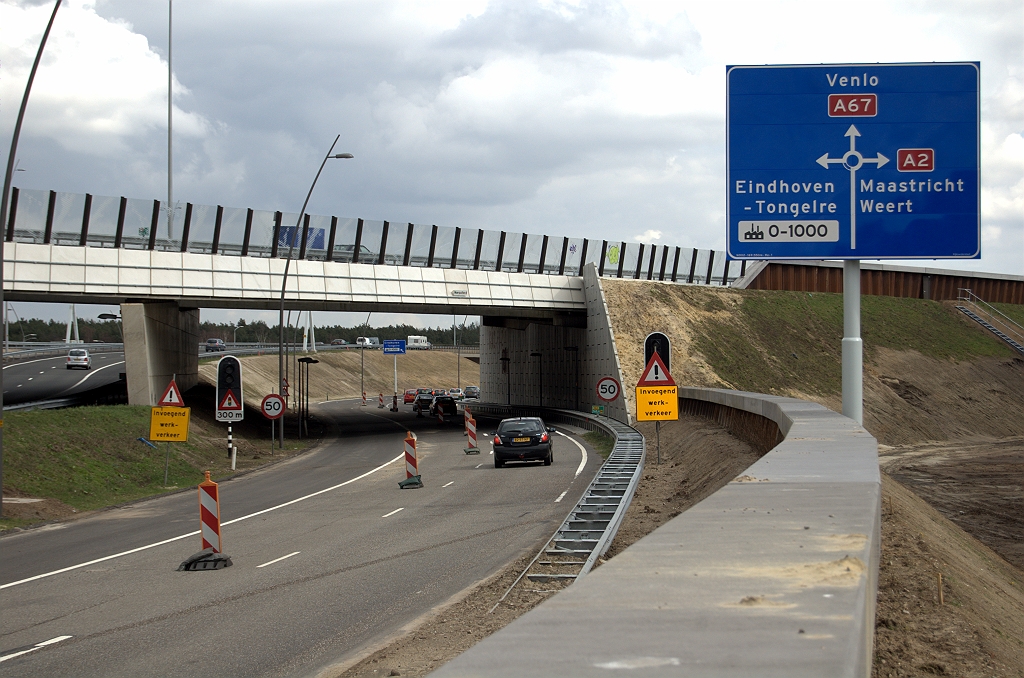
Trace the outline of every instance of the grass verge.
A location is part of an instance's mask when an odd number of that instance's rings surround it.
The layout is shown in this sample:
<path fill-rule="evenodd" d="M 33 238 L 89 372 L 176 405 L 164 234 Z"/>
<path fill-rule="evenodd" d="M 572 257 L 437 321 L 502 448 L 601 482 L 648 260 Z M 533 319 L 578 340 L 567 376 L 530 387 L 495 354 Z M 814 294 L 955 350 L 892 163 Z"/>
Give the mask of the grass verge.
<path fill-rule="evenodd" d="M 598 429 L 587 433 L 582 436 L 584 440 L 594 448 L 602 458 L 607 459 L 609 456 L 614 446 L 614 439 Z"/>
<path fill-rule="evenodd" d="M 776 393 L 794 389 L 807 393 L 827 395 L 841 393 L 841 342 L 843 334 L 843 302 L 841 294 L 747 291 L 733 314 L 709 314 L 700 322 L 695 335 L 696 345 L 719 376 L 736 388 L 765 393 Z M 913 350 L 930 357 L 947 360 L 962 360 L 980 357 L 1010 357 L 1013 353 L 1002 342 L 964 321 L 956 311 L 942 303 L 926 300 L 863 295 L 861 303 L 861 332 L 867 361 L 879 346 L 896 350 Z"/>
<path fill-rule="evenodd" d="M 257 467 L 283 457 L 279 449 L 271 458 L 269 439 L 260 439 L 258 426 L 251 432 L 243 426 L 234 426 L 234 442 L 238 449 L 236 471 L 232 471 L 227 453 L 226 426 L 217 423 L 193 406 L 188 443 L 160 443 L 155 450 L 137 439 L 149 437 L 150 407 L 121 405 L 11 412 L 4 417 L 4 496 L 44 498 L 57 501 L 66 507 L 65 514 L 93 510 L 195 485 L 202 481 L 205 470 L 210 470 L 214 479 Z M 0 518 L 0 530 L 21 527 L 45 519 L 19 517 L 5 504 L 4 518 Z M 287 440 L 283 455 L 295 454 L 309 445 L 311 440 Z M 167 463 L 168 481 L 164 483 L 165 459 Z"/>

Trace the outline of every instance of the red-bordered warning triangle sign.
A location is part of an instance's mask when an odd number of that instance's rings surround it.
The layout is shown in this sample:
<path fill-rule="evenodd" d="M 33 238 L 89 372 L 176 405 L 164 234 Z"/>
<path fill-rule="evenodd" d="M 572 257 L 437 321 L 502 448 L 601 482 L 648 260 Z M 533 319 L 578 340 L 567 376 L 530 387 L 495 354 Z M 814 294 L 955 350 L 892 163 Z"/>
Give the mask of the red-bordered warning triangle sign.
<path fill-rule="evenodd" d="M 666 368 L 664 363 L 656 351 L 652 356 L 636 386 L 675 386 L 676 384 Z"/>
<path fill-rule="evenodd" d="M 218 408 L 221 410 L 241 410 L 242 408 L 241 402 L 236 398 L 232 390 L 228 390 L 222 400 Z"/>
<path fill-rule="evenodd" d="M 158 406 L 165 407 L 183 407 L 184 403 L 179 389 L 174 379 L 172 379 L 158 402 Z"/>

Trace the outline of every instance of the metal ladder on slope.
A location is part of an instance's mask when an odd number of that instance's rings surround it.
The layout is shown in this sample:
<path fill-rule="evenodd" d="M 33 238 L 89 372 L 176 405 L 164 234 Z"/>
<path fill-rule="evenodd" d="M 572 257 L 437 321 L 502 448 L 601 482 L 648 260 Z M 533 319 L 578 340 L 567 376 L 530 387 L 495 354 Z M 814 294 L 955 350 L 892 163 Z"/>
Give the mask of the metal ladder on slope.
<path fill-rule="evenodd" d="M 973 293 L 969 288 L 959 288 L 956 308 L 1003 340 L 1024 356 L 1024 328 Z"/>

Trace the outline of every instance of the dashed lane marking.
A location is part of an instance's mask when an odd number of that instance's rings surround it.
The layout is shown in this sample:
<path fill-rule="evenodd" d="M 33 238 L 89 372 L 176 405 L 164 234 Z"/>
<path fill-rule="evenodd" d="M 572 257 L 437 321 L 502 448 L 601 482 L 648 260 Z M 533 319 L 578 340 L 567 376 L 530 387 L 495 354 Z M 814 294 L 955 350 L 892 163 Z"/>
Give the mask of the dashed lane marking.
<path fill-rule="evenodd" d="M 201 532 L 197 530 L 182 535 L 82 563 L 0 585 L 0 590 L 12 587 L 77 569 L 116 558 L 128 555 L 197 535 Z M 340 488 L 362 479 L 404 458 L 404 452 L 391 460 L 369 471 L 347 481 L 257 512 L 221 523 L 222 527 L 236 523 L 298 503 L 311 498 Z"/>
<path fill-rule="evenodd" d="M 299 554 L 300 552 L 297 551 L 278 558 L 263 564 L 256 566 L 258 568 L 262 568 L 276 563 Z"/>
<path fill-rule="evenodd" d="M 397 509 L 382 516 L 381 515 L 382 518 L 386 518 L 396 514 L 401 511 L 404 510 L 404 507 Z"/>
<path fill-rule="evenodd" d="M 17 649 L 0 657 L 0 663 L 35 651 L 47 646 L 55 644 L 74 637 L 69 635 L 63 635 L 41 642 L 23 649 Z"/>

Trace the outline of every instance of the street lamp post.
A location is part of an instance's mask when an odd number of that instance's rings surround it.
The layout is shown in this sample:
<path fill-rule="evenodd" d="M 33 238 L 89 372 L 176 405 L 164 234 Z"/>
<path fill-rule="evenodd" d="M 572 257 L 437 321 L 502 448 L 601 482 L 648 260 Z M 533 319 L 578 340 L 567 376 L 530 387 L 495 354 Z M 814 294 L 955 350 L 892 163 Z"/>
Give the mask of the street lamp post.
<path fill-rule="evenodd" d="M 284 389 L 284 311 L 287 280 L 291 259 L 294 251 L 295 241 L 307 206 L 318 179 L 328 159 L 350 159 L 354 157 L 351 153 L 342 153 L 331 155 L 341 135 L 337 135 L 315 176 L 299 214 L 294 231 L 293 231 L 282 279 L 279 315 L 279 393 L 283 395 Z M 280 444 L 283 448 L 284 435 L 283 419 L 280 429 Z"/>
<path fill-rule="evenodd" d="M 300 391 L 299 395 L 300 401 L 300 438 L 304 428 L 308 438 L 308 426 L 309 388 L 309 365 L 319 363 L 319 360 L 307 356 L 298 359 L 298 362 L 305 366 L 305 375 L 299 374 Z"/>
<path fill-rule="evenodd" d="M 28 101 L 32 86 L 44 49 L 58 10 L 61 4 L 61 0 L 56 0 L 52 13 L 41 39 L 34 62 L 30 70 L 24 93 L 14 128 L 2 190 L 0 194 L 0 282 L 3 278 L 3 242 L 6 237 L 9 195 L 15 168 L 19 138 Z M 3 436 L 2 425 L 0 425 L 0 495 L 2 495 L 3 477 Z M 0 412 L 2 412 L 3 400 L 3 377 L 0 371 Z M 0 308 L 4 305 L 3 289 L 0 284 Z M 2 516 L 2 502 L 0 502 L 0 516 Z M 0 424 L 2 424 L 2 415 L 0 415 Z"/>
<path fill-rule="evenodd" d="M 538 404 L 539 407 L 543 407 L 543 369 L 542 354 L 539 352 L 535 351 L 530 353 L 530 357 L 535 357 L 539 359 L 538 366 L 539 391 Z"/>
<path fill-rule="evenodd" d="M 579 409 L 579 371 L 578 362 L 579 346 L 567 346 L 563 348 L 566 351 L 572 352 L 574 357 L 575 387 L 575 391 L 574 400 L 575 404 L 574 408 L 577 412 Z"/>
<path fill-rule="evenodd" d="M 98 315 L 98 319 L 109 320 L 118 320 L 117 326 L 119 331 L 119 335 L 121 338 L 122 344 L 124 343 L 124 339 L 122 326 L 121 322 L 121 316 L 116 314 L 106 313 L 102 313 Z"/>

